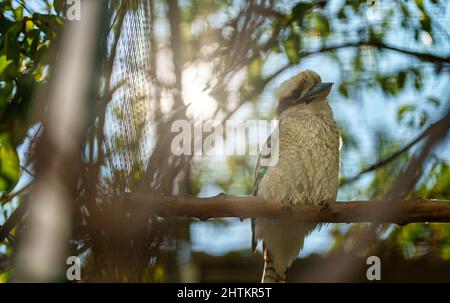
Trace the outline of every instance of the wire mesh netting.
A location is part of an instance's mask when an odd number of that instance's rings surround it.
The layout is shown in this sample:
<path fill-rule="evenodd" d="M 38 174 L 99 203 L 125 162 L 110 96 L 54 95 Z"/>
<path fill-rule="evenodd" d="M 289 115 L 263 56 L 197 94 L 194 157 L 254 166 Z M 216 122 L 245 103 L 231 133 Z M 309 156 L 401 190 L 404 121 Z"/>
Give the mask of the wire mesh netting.
<path fill-rule="evenodd" d="M 115 91 L 106 113 L 106 154 L 108 158 L 106 173 L 108 172 L 112 182 L 122 190 L 130 190 L 136 186 L 142 174 L 144 165 L 148 160 L 151 150 L 151 140 L 154 139 L 152 129 L 150 103 L 153 98 L 151 88 L 152 82 L 150 66 L 150 51 L 151 47 L 150 40 L 150 18 L 148 1 L 133 0 L 128 2 L 117 14 L 117 18 L 123 18 L 122 22 L 117 23 L 120 27 L 116 32 L 120 34 L 116 45 L 110 46 L 116 48 L 110 86 Z"/>

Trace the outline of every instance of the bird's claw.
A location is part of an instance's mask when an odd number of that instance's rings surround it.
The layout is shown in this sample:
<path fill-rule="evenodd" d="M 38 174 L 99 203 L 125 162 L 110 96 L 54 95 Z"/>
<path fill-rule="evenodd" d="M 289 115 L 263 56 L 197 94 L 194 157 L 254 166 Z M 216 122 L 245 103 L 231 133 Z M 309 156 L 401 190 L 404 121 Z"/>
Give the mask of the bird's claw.
<path fill-rule="evenodd" d="M 294 215 L 293 214 L 292 205 L 293 207 L 293 201 L 292 197 L 289 198 L 284 200 L 282 204 L 282 210 L 290 216 Z"/>
<path fill-rule="evenodd" d="M 283 205 L 281 208 L 283 212 L 287 213 L 290 217 L 291 216 L 293 215 L 293 211 L 291 206 L 289 205 Z"/>
<path fill-rule="evenodd" d="M 320 211 L 321 212 L 322 212 L 329 208 L 330 206 L 330 201 L 328 200 L 324 200 L 320 202 L 319 205 L 321 206 Z"/>

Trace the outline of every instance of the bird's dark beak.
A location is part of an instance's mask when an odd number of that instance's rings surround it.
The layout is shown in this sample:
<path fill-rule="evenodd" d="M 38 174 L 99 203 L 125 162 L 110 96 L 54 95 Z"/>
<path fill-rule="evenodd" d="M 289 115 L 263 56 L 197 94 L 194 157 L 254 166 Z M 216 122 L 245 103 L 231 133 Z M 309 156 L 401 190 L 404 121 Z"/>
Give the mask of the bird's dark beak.
<path fill-rule="evenodd" d="M 304 96 L 301 98 L 300 102 L 305 103 L 310 103 L 317 100 L 324 100 L 329 94 L 331 90 L 333 83 L 318 83 Z"/>

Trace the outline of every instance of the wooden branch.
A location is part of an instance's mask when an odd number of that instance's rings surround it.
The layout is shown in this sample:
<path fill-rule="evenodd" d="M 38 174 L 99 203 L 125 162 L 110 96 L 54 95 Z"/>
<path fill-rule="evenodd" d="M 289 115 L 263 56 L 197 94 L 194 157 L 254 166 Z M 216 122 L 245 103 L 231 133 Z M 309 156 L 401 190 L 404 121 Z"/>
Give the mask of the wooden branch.
<path fill-rule="evenodd" d="M 131 213 L 145 213 L 149 215 L 157 215 L 163 217 L 191 217 L 203 220 L 225 217 L 237 217 L 241 219 L 258 217 L 292 219 L 313 222 L 345 223 L 368 222 L 393 223 L 400 225 L 417 222 L 450 222 L 450 201 L 444 200 L 430 200 L 418 198 L 408 200 L 392 202 L 380 201 L 340 201 L 333 203 L 322 212 L 318 206 L 306 205 L 296 205 L 292 208 L 292 212 L 288 212 L 273 201 L 267 201 L 257 197 L 238 197 L 221 194 L 213 197 L 205 198 L 178 196 L 164 196 L 160 195 L 148 196 L 126 192 L 124 199 L 125 210 Z M 380 221 L 377 210 L 386 207 L 390 210 Z"/>
<path fill-rule="evenodd" d="M 11 231 L 15 228 L 24 215 L 27 209 L 27 203 L 25 202 L 21 202 L 18 206 L 4 222 L 0 227 L 0 243 L 1 243 L 9 236 Z"/>

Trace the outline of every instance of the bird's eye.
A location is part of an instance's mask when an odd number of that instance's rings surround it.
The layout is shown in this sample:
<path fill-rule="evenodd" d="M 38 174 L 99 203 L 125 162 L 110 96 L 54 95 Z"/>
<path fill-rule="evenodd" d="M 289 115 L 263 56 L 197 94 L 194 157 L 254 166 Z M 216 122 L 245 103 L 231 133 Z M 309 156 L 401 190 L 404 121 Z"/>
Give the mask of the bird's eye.
<path fill-rule="evenodd" d="M 302 93 L 302 89 L 301 88 L 297 88 L 293 90 L 291 94 L 288 98 L 288 101 L 294 104 L 295 103 L 298 101 Z"/>

